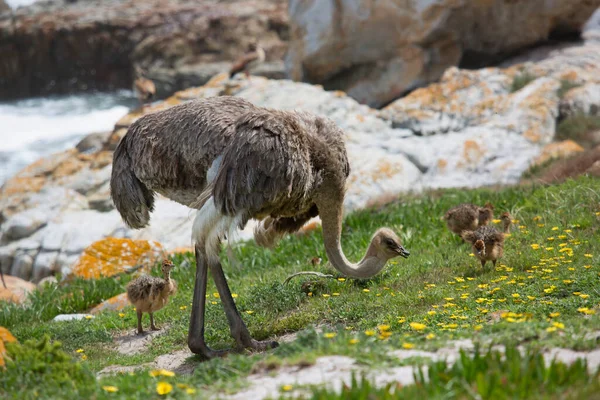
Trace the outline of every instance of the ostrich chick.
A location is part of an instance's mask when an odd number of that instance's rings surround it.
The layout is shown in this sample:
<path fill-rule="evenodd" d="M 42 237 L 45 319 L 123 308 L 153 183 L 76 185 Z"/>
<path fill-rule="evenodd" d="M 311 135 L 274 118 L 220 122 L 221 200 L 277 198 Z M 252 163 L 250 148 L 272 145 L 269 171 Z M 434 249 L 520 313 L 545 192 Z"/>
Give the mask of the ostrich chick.
<path fill-rule="evenodd" d="M 129 301 L 136 307 L 138 325 L 137 330 L 138 335 L 143 334 L 142 323 L 142 315 L 145 311 L 150 314 L 151 330 L 160 330 L 154 325 L 153 313 L 163 308 L 167 303 L 170 296 L 174 295 L 177 289 L 176 282 L 170 278 L 170 272 L 173 267 L 173 263 L 169 260 L 164 260 L 161 269 L 163 274 L 163 278 L 153 277 L 148 275 L 144 275 L 130 282 L 127 287 L 127 293 Z"/>
<path fill-rule="evenodd" d="M 496 264 L 496 261 L 503 256 L 504 234 L 491 226 L 481 226 L 475 231 L 466 231 L 461 235 L 464 240 L 472 244 L 474 254 L 481 262 L 483 268 L 488 261 L 492 261 L 494 268 Z"/>
<path fill-rule="evenodd" d="M 510 233 L 511 223 L 512 225 L 512 219 L 511 215 L 507 212 L 504 212 L 501 216 L 500 218 L 503 225 L 503 233 L 506 234 Z"/>
<path fill-rule="evenodd" d="M 486 203 L 484 207 L 471 204 L 461 204 L 449 210 L 444 217 L 450 230 L 460 236 L 463 231 L 474 231 L 480 226 L 486 226 L 493 218 L 493 212 L 494 206 L 490 203 Z"/>

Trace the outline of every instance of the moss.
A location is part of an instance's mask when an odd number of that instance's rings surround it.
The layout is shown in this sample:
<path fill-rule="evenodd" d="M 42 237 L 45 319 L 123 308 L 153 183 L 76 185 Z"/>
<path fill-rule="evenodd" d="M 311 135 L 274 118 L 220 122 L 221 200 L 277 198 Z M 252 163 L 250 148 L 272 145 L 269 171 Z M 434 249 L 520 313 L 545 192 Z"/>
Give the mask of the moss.
<path fill-rule="evenodd" d="M 591 132 L 600 129 L 600 116 L 593 116 L 582 113 L 578 113 L 568 117 L 559 123 L 557 127 L 557 138 L 561 140 L 571 139 L 577 141 L 585 140 L 586 136 Z"/>
<path fill-rule="evenodd" d="M 510 91 L 513 93 L 523 88 L 536 79 L 538 77 L 534 75 L 527 72 L 522 72 L 514 77 L 511 87 Z"/>
<path fill-rule="evenodd" d="M 572 89 L 580 86 L 582 85 L 578 83 L 571 80 L 565 79 L 561 79 L 560 82 L 560 86 L 557 92 L 557 94 L 560 99 L 564 98 L 565 94 Z"/>

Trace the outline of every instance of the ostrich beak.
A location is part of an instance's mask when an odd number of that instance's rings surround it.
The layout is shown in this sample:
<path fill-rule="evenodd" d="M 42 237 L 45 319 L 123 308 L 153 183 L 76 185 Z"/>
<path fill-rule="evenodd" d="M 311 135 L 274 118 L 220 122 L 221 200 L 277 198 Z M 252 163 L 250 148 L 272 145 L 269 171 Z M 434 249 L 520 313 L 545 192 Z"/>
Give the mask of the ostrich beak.
<path fill-rule="evenodd" d="M 400 245 L 397 250 L 399 255 L 404 258 L 408 258 L 410 256 L 410 252 L 404 248 L 404 247 Z"/>

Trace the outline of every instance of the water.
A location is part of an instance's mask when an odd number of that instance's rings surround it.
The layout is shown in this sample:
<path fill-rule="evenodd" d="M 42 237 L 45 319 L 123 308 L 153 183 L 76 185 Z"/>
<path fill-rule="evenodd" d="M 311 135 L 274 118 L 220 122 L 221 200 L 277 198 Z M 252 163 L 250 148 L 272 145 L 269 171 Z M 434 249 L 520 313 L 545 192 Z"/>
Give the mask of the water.
<path fill-rule="evenodd" d="M 131 91 L 119 91 L 114 93 L 94 93 L 36 98 L 0 103 L 0 185 L 21 169 L 40 158 L 72 147 L 87 134 L 112 130 L 115 123 L 131 109 L 137 107 L 137 101 Z"/>

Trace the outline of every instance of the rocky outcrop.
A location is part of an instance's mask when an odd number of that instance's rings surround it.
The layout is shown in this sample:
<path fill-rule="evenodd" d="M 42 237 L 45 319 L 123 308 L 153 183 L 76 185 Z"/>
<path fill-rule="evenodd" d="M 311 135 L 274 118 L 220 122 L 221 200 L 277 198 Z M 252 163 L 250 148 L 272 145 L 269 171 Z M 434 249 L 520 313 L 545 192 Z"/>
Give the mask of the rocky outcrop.
<path fill-rule="evenodd" d="M 7 3 L 3 0 L 0 0 L 0 14 L 6 11 L 10 10 L 10 8 Z"/>
<path fill-rule="evenodd" d="M 541 0 L 519 1 L 492 0 L 488 1 L 442 0 L 381 1 L 367 0 L 289 0 L 291 44 L 285 63 L 292 79 L 322 84 L 326 89 L 341 89 L 359 101 L 375 107 L 385 105 L 408 91 L 439 78 L 447 68 L 453 66 L 480 67 L 494 63 L 512 53 L 554 36 L 562 36 L 576 33 L 600 4 L 600 0 L 547 1 Z"/>
<path fill-rule="evenodd" d="M 145 69 L 149 78 L 155 81 L 159 98 L 182 88 L 205 83 L 212 75 L 228 69 L 233 61 L 245 51 L 251 40 L 258 39 L 267 53 L 267 63 L 252 73 L 279 78 L 283 73 L 283 56 L 288 35 L 286 6 L 283 0 L 220 1 L 164 0 L 135 1 L 131 0 L 90 0 L 73 2 L 64 0 L 57 0 L 20 8 L 0 18 L 0 99 L 94 89 L 132 88 L 132 66 L 137 65 Z"/>
<path fill-rule="evenodd" d="M 470 187 L 502 183 L 517 183 L 524 171 L 541 156 L 564 156 L 578 150 L 577 144 L 567 142 L 560 146 L 549 146 L 555 136 L 561 98 L 567 98 L 565 87 L 580 87 L 600 83 L 600 43 L 591 41 L 549 52 L 540 60 L 506 67 L 475 70 L 447 69 L 439 83 L 420 89 L 380 110 L 369 108 L 340 91 L 324 91 L 322 87 L 292 81 L 240 76 L 230 80 L 226 73 L 215 76 L 206 85 L 181 91 L 164 101 L 145 108 L 144 113 L 156 112 L 193 99 L 222 95 L 240 96 L 260 106 L 282 109 L 302 109 L 331 118 L 344 130 L 351 170 L 345 200 L 346 212 L 395 198 L 401 193 L 439 187 Z M 134 231 L 126 228 L 110 199 L 109 186 L 112 152 L 131 124 L 143 115 L 138 111 L 121 118 L 99 151 L 97 145 L 80 147 L 84 152 L 72 149 L 34 163 L 6 182 L 0 194 L 0 204 L 3 241 L 0 245 L 0 265 L 6 273 L 37 281 L 47 274 L 58 272 L 69 273 L 77 261 L 84 271 L 103 271 L 105 265 L 79 256 L 92 243 L 101 240 L 103 252 L 91 260 L 121 260 L 119 272 L 138 264 L 139 252 L 122 252 L 121 238 L 158 241 L 167 252 L 177 248 L 189 248 L 193 210 L 158 196 L 149 227 Z M 253 225 L 249 224 L 239 237 L 243 239 L 251 237 Z"/>
<path fill-rule="evenodd" d="M 36 285 L 28 281 L 26 281 L 17 277 L 7 275 L 4 278 L 6 284 L 6 288 L 0 284 L 0 301 L 18 303 L 23 303 L 27 298 L 30 293 L 36 289 Z"/>

